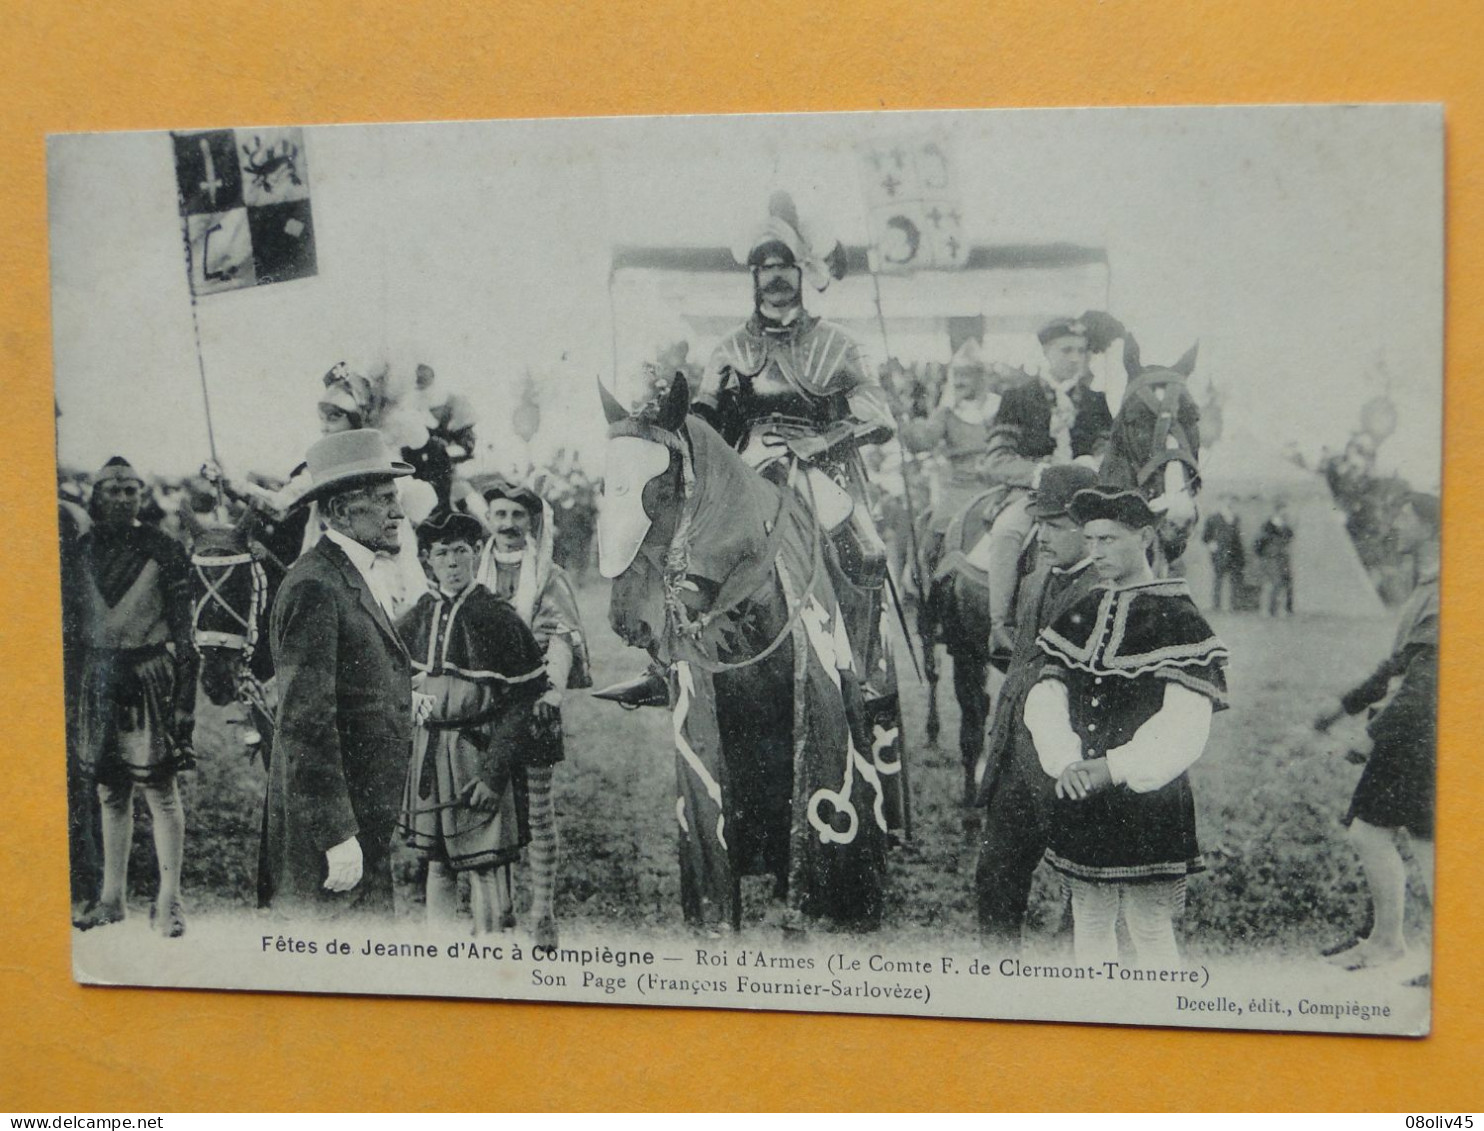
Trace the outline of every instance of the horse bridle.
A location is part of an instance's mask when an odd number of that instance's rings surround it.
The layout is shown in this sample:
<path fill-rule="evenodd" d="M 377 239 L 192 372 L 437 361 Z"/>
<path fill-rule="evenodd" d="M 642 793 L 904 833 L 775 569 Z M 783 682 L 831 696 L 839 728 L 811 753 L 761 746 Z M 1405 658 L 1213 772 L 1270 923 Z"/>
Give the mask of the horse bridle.
<path fill-rule="evenodd" d="M 193 638 L 197 647 L 217 647 L 240 651 L 249 659 L 258 642 L 260 620 L 267 607 L 267 576 L 259 556 L 250 551 L 231 554 L 192 553 L 190 561 L 205 591 L 193 606 Z M 249 609 L 246 615 L 239 613 L 227 600 L 221 591 L 238 567 L 248 565 L 251 584 Z M 204 629 L 200 625 L 201 613 L 209 607 L 221 608 L 244 629 L 240 634 Z M 207 573 L 207 567 L 217 571 L 225 570 L 225 574 L 214 580 Z"/>

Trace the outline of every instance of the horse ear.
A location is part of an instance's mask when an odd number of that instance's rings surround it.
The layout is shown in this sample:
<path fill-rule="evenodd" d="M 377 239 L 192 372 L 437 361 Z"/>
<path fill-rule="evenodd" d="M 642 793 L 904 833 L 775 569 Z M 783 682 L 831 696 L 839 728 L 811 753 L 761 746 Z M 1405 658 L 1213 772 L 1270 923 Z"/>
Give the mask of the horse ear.
<path fill-rule="evenodd" d="M 607 422 L 611 425 L 628 418 L 629 414 L 621 402 L 610 393 L 599 378 L 598 387 Z"/>
<path fill-rule="evenodd" d="M 1199 346 L 1198 341 L 1170 368 L 1188 378 L 1192 375 L 1195 369 Z"/>
<path fill-rule="evenodd" d="M 188 499 L 182 499 L 177 513 L 182 527 L 193 539 L 197 539 L 201 535 L 203 527 L 193 510 Z"/>
<path fill-rule="evenodd" d="M 1128 334 L 1125 338 L 1124 351 L 1124 367 L 1130 379 L 1138 376 L 1142 371 L 1139 345 L 1132 334 Z"/>
<path fill-rule="evenodd" d="M 669 391 L 666 395 L 657 423 L 660 428 L 672 432 L 679 432 L 690 406 L 690 397 L 688 381 L 682 372 L 677 371 L 672 379 Z"/>
<path fill-rule="evenodd" d="M 253 506 L 245 506 L 241 516 L 235 524 L 234 529 L 235 534 L 245 542 L 250 538 L 252 532 L 258 524 L 258 514 Z"/>

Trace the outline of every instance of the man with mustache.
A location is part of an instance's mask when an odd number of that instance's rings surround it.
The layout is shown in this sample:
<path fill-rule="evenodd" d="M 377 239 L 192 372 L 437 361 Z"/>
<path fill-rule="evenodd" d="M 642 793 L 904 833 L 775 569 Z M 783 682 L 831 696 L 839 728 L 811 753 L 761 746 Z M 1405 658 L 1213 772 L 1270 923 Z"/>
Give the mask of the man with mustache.
<path fill-rule="evenodd" d="M 862 671 L 876 674 L 883 668 L 879 624 L 887 561 L 886 548 L 870 512 L 865 472 L 858 446 L 889 441 L 896 429 L 889 405 L 875 377 L 869 373 L 858 344 L 839 326 L 809 314 L 802 303 L 805 279 L 820 292 L 845 272 L 844 248 L 802 221 L 790 195 L 779 191 L 770 200 L 766 219 L 733 248 L 734 258 L 751 270 L 754 306 L 751 318 L 724 337 L 712 355 L 691 409 L 718 430 L 746 461 L 777 482 L 790 481 L 809 503 L 832 544 L 836 561 L 849 585 L 839 588 L 852 645 Z M 867 688 L 867 700 L 887 694 L 884 688 Z"/>
<path fill-rule="evenodd" d="M 493 533 L 481 554 L 475 578 L 492 592 L 511 603 L 521 620 L 530 628 L 544 657 L 548 688 L 536 702 L 537 725 L 534 740 L 521 746 L 528 791 L 533 934 L 538 947 L 554 947 L 558 940 L 554 904 L 558 842 L 553 790 L 553 769 L 564 757 L 561 710 L 565 690 L 592 686 L 586 639 L 572 586 L 563 568 L 552 560 L 554 533 L 550 509 L 535 492 L 497 477 L 480 486 L 487 505 L 487 522 Z"/>

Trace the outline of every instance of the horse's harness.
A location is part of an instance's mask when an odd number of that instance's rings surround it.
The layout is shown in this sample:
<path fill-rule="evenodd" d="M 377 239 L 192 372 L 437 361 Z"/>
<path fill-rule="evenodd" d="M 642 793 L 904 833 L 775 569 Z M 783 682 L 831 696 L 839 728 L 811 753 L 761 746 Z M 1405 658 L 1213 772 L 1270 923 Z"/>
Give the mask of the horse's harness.
<path fill-rule="evenodd" d="M 1137 470 L 1136 482 L 1142 486 L 1168 463 L 1180 461 L 1198 473 L 1198 462 L 1188 436 L 1178 417 L 1179 409 L 1186 398 L 1187 381 L 1183 374 L 1170 370 L 1158 370 L 1136 377 L 1126 390 L 1125 398 L 1133 396 L 1155 417 L 1148 458 Z"/>
<path fill-rule="evenodd" d="M 664 584 L 667 619 L 676 632 L 698 641 L 708 627 L 740 606 L 758 588 L 744 572 L 750 563 L 742 562 L 723 580 L 714 606 L 698 616 L 692 615 L 679 596 L 678 582 Z M 822 563 L 823 530 L 813 512 L 813 491 L 806 474 L 803 479 L 810 496 L 810 575 L 778 633 L 762 650 L 743 660 L 732 662 L 712 661 L 702 656 L 689 657 L 686 662 L 700 670 L 714 675 L 749 668 L 768 658 L 790 637 L 804 610 L 805 600 L 816 584 Z M 765 573 L 776 566 L 792 508 L 801 504 L 793 486 L 793 473 L 799 465 L 795 460 L 788 485 L 780 487 L 780 504 L 760 558 Z"/>
<path fill-rule="evenodd" d="M 235 676 L 238 699 L 270 720 L 273 714 L 263 683 L 253 674 L 250 663 L 260 637 L 260 625 L 268 605 L 268 581 L 261 554 L 253 550 L 234 552 L 199 550 L 191 555 L 190 562 L 204 591 L 193 605 L 193 640 L 198 649 L 212 647 L 238 652 Z M 224 589 L 239 567 L 247 567 L 250 584 L 248 608 L 245 614 L 234 607 L 225 595 Z M 236 633 L 201 627 L 202 613 L 209 609 L 223 611 L 243 630 Z"/>

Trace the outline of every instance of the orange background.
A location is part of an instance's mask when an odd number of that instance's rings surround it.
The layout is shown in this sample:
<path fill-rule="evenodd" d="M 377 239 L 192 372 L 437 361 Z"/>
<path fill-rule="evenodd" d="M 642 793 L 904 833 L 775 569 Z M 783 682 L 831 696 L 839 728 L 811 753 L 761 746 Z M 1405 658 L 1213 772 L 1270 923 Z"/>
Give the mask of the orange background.
<path fill-rule="evenodd" d="M 1 22 L 0 345 L 7 402 L 1 421 L 4 581 L 0 588 L 0 723 L 9 787 L 0 830 L 0 996 L 8 1019 L 0 1043 L 0 1109 L 44 1111 L 805 1107 L 816 1108 L 1341 1108 L 1433 1112 L 1479 1109 L 1484 1040 L 1484 834 L 1470 740 L 1479 733 L 1480 516 L 1480 391 L 1468 365 L 1484 327 L 1484 91 L 1477 52 L 1484 39 L 1484 7 L 1477 0 L 1303 4 L 1290 0 L 1107 0 L 1101 3 L 762 0 L 732 12 L 718 2 L 371 4 L 293 0 L 202 4 L 129 2 L 92 15 L 82 5 L 5 2 Z M 1382 100 L 1442 101 L 1448 109 L 1447 483 L 1440 834 L 1434 1035 L 1425 1040 L 1238 1034 L 986 1022 L 79 988 L 70 980 L 55 539 L 43 136 L 50 132 L 225 125 L 643 113 Z"/>

